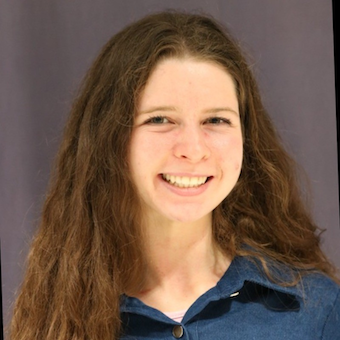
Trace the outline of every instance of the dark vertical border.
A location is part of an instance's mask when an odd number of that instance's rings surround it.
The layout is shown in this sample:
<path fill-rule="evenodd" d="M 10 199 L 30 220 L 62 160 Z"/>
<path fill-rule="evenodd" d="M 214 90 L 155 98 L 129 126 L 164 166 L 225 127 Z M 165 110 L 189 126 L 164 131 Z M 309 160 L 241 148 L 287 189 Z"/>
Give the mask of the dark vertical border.
<path fill-rule="evenodd" d="M 4 339 L 3 322 L 3 312 L 2 295 L 2 277 L 1 272 L 2 274 L 1 263 L 1 238 L 0 241 L 0 333 L 0 339 L 2 340 Z"/>
<path fill-rule="evenodd" d="M 335 78 L 335 89 L 336 111 L 337 133 L 337 140 L 338 162 L 338 175 L 339 195 L 339 207 L 340 205 L 340 124 L 339 101 L 339 33 L 336 32 L 336 17 L 339 17 L 339 13 L 338 8 L 340 7 L 336 5 L 337 0 L 332 0 L 333 18 L 333 26 L 334 48 L 334 56 Z"/>

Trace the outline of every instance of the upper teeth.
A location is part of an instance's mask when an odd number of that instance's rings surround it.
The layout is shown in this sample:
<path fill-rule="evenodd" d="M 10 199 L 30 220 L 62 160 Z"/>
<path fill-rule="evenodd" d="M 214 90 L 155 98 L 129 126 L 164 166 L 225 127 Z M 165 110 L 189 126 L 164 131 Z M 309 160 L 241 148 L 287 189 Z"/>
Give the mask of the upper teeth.
<path fill-rule="evenodd" d="M 167 174 L 162 174 L 163 178 L 170 183 L 176 186 L 181 187 L 196 187 L 201 185 L 205 183 L 207 179 L 207 177 L 194 177 L 182 176 L 184 177 L 179 176 L 175 176 Z"/>

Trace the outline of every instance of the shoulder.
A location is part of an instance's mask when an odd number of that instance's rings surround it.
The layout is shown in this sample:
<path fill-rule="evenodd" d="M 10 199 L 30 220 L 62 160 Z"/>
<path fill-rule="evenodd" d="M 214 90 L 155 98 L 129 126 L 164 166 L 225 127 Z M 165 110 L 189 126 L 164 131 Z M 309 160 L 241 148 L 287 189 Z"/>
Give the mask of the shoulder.
<path fill-rule="evenodd" d="M 328 340 L 329 339 L 336 339 L 340 340 L 340 286 L 335 282 L 324 274 L 322 273 L 314 273 L 305 275 L 302 277 L 299 289 L 302 289 L 302 295 L 305 312 L 307 314 L 315 314 L 315 320 L 319 320 L 323 324 L 322 335 L 322 339 Z"/>
<path fill-rule="evenodd" d="M 302 289 L 302 295 L 307 297 L 311 299 L 323 300 L 329 302 L 334 301 L 338 298 L 340 290 L 340 286 L 330 278 L 323 273 L 317 272 L 303 274 L 300 283 L 297 287 L 298 289 Z"/>
<path fill-rule="evenodd" d="M 298 304 L 293 304 L 294 308 L 296 307 L 293 319 L 289 323 L 291 328 L 306 335 L 309 331 L 314 338 L 326 340 L 340 340 L 340 287 L 337 283 L 322 272 L 314 271 L 302 272 L 296 269 L 295 270 L 281 263 L 275 263 L 270 260 L 266 262 L 267 267 L 277 280 L 273 280 L 267 274 L 261 262 L 253 258 L 240 257 L 235 259 L 235 266 L 243 279 L 254 283 L 271 290 L 270 298 L 274 301 L 270 301 L 270 304 L 276 306 L 278 302 L 283 301 L 285 306 L 287 302 L 295 300 Z M 302 278 L 294 285 L 292 284 L 294 276 Z M 269 302 L 268 293 L 267 292 L 264 301 L 268 307 Z"/>
<path fill-rule="evenodd" d="M 305 305 L 306 310 L 312 309 L 316 309 L 326 314 L 326 315 L 337 310 L 339 313 L 340 309 L 340 286 L 329 277 L 322 273 L 317 272 L 313 273 L 304 274 L 301 279 L 298 285 L 291 288 L 296 290 L 297 293 L 301 298 L 302 303 Z M 339 314 L 339 320 L 340 318 L 340 312 Z"/>
<path fill-rule="evenodd" d="M 263 263 L 254 257 L 236 257 L 233 262 L 238 271 L 243 277 L 272 289 L 277 290 L 295 295 L 306 301 L 313 300 L 324 301 L 328 303 L 336 301 L 340 290 L 340 285 L 324 273 L 316 270 L 304 271 L 299 270 L 282 263 L 279 263 L 271 259 L 266 259 Z M 298 281 L 296 285 L 292 283 Z"/>
<path fill-rule="evenodd" d="M 252 274 L 254 279 L 259 283 L 269 287 L 269 288 L 287 293 L 298 297 L 300 300 L 306 307 L 311 306 L 318 307 L 325 306 L 332 306 L 338 302 L 340 291 L 340 285 L 324 273 L 316 270 L 307 271 L 303 271 L 289 267 L 287 265 L 280 263 L 275 263 L 268 259 L 267 267 L 274 278 L 269 278 L 264 269 L 262 264 L 257 263 L 256 268 Z M 292 284 L 296 278 L 300 278 L 296 284 Z"/>

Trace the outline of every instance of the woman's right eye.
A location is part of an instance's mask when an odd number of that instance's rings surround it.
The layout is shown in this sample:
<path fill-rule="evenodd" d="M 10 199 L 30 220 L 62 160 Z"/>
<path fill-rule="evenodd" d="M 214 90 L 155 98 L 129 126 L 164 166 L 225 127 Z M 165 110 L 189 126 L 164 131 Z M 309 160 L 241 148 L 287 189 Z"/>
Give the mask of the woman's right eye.
<path fill-rule="evenodd" d="M 164 124 L 169 123 L 169 121 L 166 117 L 162 116 L 156 116 L 154 117 L 150 117 L 150 118 L 146 120 L 145 124 L 156 124 L 154 125 L 160 124 Z"/>

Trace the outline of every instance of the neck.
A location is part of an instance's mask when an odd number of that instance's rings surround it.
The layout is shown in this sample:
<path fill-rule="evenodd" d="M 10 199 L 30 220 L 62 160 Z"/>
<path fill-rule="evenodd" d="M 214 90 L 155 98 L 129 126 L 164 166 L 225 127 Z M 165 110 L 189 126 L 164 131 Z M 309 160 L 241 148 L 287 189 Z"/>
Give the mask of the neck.
<path fill-rule="evenodd" d="M 204 286 L 214 285 L 220 278 L 228 267 L 230 262 L 224 254 L 219 250 L 214 241 L 212 235 L 212 216 L 208 215 L 198 221 L 187 223 L 170 221 L 158 220 L 149 221 L 145 229 L 146 252 L 147 256 L 148 269 L 145 282 L 147 291 L 156 287 L 174 287 L 174 284 L 179 290 L 191 289 L 200 282 Z"/>
<path fill-rule="evenodd" d="M 197 221 L 187 223 L 150 219 L 144 225 L 145 252 L 147 256 L 147 269 L 144 277 L 142 290 L 131 294 L 150 306 L 164 312 L 169 312 L 187 309 L 197 298 L 216 285 L 229 266 L 231 261 L 228 256 L 222 253 L 213 241 L 212 232 L 212 217 L 209 215 Z"/>

